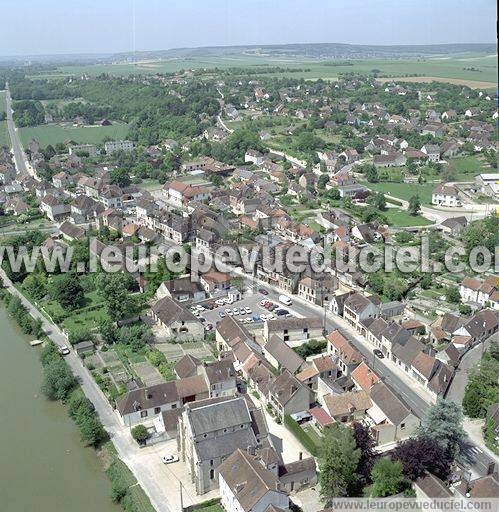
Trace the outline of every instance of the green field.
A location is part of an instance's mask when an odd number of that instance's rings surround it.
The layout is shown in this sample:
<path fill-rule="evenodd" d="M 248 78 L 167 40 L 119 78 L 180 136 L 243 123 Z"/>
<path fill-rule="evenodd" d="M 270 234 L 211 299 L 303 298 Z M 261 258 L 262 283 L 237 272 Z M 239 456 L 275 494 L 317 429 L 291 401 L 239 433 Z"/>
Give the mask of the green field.
<path fill-rule="evenodd" d="M 10 146 L 10 139 L 8 134 L 7 125 L 6 121 L 0 121 L 0 146 Z"/>
<path fill-rule="evenodd" d="M 6 121 L 0 121 L 0 146 L 10 146 L 10 139 L 8 133 Z M 0 112 L 5 112 L 6 108 L 5 95 L 5 91 L 0 91 Z"/>
<path fill-rule="evenodd" d="M 495 87 L 497 74 L 496 55 L 472 54 L 462 54 L 450 56 L 406 59 L 388 59 L 350 60 L 351 65 L 330 65 L 331 60 L 325 61 L 295 58 L 262 57 L 238 55 L 221 57 L 187 58 L 177 58 L 166 60 L 148 61 L 126 64 L 105 64 L 81 66 L 62 66 L 47 76 L 61 76 L 86 74 L 93 75 L 104 73 L 120 75 L 168 73 L 191 69 L 210 69 L 214 68 L 225 69 L 234 67 L 279 66 L 285 68 L 302 68 L 301 72 L 278 72 L 277 76 L 301 78 L 313 80 L 320 78 L 335 79 L 341 74 L 348 72 L 370 74 L 374 69 L 378 70 L 378 75 L 388 77 L 400 77 L 409 76 L 430 77 L 469 81 L 471 86 L 488 87 Z M 476 71 L 469 71 L 472 67 Z"/>
<path fill-rule="evenodd" d="M 378 183 L 365 183 L 366 186 L 372 190 L 385 193 L 397 198 L 398 198 L 408 201 L 413 195 L 417 194 L 423 204 L 431 204 L 432 190 L 438 185 L 434 183 L 419 184 L 415 183 L 402 183 L 380 182 Z"/>
<path fill-rule="evenodd" d="M 493 171 L 489 165 L 480 160 L 480 158 L 476 156 L 466 156 L 464 157 L 456 158 L 451 161 L 456 171 L 456 174 L 459 181 L 473 181 L 475 176 L 482 173 L 489 173 Z"/>
<path fill-rule="evenodd" d="M 19 130 L 22 143 L 26 146 L 31 139 L 36 139 L 42 147 L 49 145 L 54 145 L 57 143 L 61 143 L 67 140 L 71 140 L 77 143 L 88 143 L 101 144 L 106 137 L 113 139 L 121 139 L 126 138 L 128 131 L 128 125 L 121 123 L 115 123 L 110 126 L 99 126 L 81 127 L 50 125 L 45 125 L 41 126 L 20 128 Z"/>
<path fill-rule="evenodd" d="M 433 222 L 421 216 L 412 216 L 406 211 L 395 208 L 388 208 L 387 210 L 382 212 L 382 213 L 387 219 L 391 226 L 396 227 L 405 227 L 424 226 L 433 224 Z"/>
<path fill-rule="evenodd" d="M 0 92 L 0 112 L 5 112 L 6 110 L 6 91 L 2 90 Z"/>

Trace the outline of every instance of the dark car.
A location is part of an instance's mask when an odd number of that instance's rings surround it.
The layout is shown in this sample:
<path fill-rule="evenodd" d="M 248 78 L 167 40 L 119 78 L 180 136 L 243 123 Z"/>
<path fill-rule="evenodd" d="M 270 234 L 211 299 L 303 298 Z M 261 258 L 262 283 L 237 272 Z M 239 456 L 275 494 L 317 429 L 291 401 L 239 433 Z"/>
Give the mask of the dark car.
<path fill-rule="evenodd" d="M 288 310 L 283 309 L 279 309 L 276 311 L 276 315 L 281 316 L 287 315 L 289 313 Z"/>
<path fill-rule="evenodd" d="M 373 352 L 375 356 L 381 359 L 384 358 L 384 355 L 382 351 L 378 349 L 374 349 Z"/>
<path fill-rule="evenodd" d="M 269 292 L 265 289 L 261 288 L 259 289 L 259 293 L 260 293 L 264 295 L 268 295 Z"/>

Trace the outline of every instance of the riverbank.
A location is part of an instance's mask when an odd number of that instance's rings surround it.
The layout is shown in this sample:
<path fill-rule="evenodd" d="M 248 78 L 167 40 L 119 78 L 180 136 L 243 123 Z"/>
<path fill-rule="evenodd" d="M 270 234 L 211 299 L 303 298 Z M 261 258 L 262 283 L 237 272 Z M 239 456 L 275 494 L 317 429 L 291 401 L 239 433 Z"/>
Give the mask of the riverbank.
<path fill-rule="evenodd" d="M 0 495 L 2 499 L 2 509 L 11 512 L 34 510 L 38 512 L 50 512 L 68 510 L 75 512 L 85 512 L 92 510 L 103 512 L 120 512 L 120 507 L 111 501 L 111 485 L 105 473 L 102 458 L 95 456 L 95 452 L 84 447 L 80 440 L 80 433 L 60 403 L 46 400 L 40 392 L 41 380 L 41 365 L 38 357 L 40 349 L 29 347 L 29 338 L 24 335 L 0 303 L 0 389 L 0 406 L 4 413 L 0 418 L 0 432 L 2 439 L 0 470 Z"/>
<path fill-rule="evenodd" d="M 128 512 L 156 512 L 149 499 L 130 470 L 124 462 L 120 460 L 117 452 L 110 441 L 104 445 L 101 456 L 94 459 L 108 461 L 106 472 L 112 484 L 108 497 L 109 510 L 117 510 L 111 501 L 111 497 L 115 502 L 120 502 L 124 510 Z M 33 321 L 40 323 L 40 331 L 44 331 L 51 338 L 61 342 L 58 338 L 62 335 L 55 325 L 51 330 L 47 324 L 30 310 L 29 314 Z M 8 297 L 7 302 L 22 299 L 22 295 L 12 286 L 2 289 L 0 298 Z M 86 433 L 80 422 L 76 421 L 79 425 L 81 436 L 88 444 L 94 444 L 88 441 L 88 430 Z M 77 372 L 72 371 L 71 366 L 66 364 L 65 360 L 61 360 L 72 375 L 77 375 Z M 87 511 L 87 505 L 88 501 L 83 495 L 81 503 Z M 6 310 L 0 299 L 0 309 L 7 318 Z M 24 324 L 27 315 L 23 315 L 16 319 Z M 107 511 L 106 507 L 91 508 L 92 510 Z M 81 394 L 85 391 L 84 386 L 75 389 Z M 55 507 L 47 510 L 58 510 L 63 508 Z M 53 398 L 70 398 L 67 396 L 51 397 Z M 102 424 L 98 420 L 98 426 L 102 429 Z M 51 403 L 60 405 L 59 400 Z M 65 419 L 71 423 L 68 415 Z M 97 418 L 98 411 L 96 407 L 97 414 L 92 414 Z M 96 421 L 90 429 L 95 428 Z M 71 506 L 71 510 L 79 510 Z M 82 449 L 81 439 L 79 442 Z M 101 467 L 101 472 L 105 469 Z M 22 305 L 26 307 L 27 303 Z M 46 382 L 41 385 L 45 386 Z"/>

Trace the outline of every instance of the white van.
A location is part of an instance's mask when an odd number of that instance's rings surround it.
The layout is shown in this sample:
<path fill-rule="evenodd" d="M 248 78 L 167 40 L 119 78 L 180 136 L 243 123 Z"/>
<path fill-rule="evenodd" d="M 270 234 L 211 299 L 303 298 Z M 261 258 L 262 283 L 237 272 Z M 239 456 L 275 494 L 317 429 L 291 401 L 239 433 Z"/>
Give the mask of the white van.
<path fill-rule="evenodd" d="M 283 295 L 280 295 L 279 298 L 279 302 L 280 302 L 288 306 L 289 306 L 292 304 L 292 300 L 287 296 Z"/>

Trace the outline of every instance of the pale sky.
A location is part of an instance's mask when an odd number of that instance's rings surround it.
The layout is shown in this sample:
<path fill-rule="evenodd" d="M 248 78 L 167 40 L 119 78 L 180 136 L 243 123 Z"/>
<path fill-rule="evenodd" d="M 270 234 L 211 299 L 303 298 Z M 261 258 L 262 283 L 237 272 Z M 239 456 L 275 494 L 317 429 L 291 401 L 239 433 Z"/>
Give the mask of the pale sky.
<path fill-rule="evenodd" d="M 135 50 L 157 50 L 181 47 L 211 46 L 249 44 L 320 43 L 387 44 L 490 43 L 496 41 L 496 2 L 492 0 L 0 0 L 0 55 L 17 55 L 127 52 Z"/>

